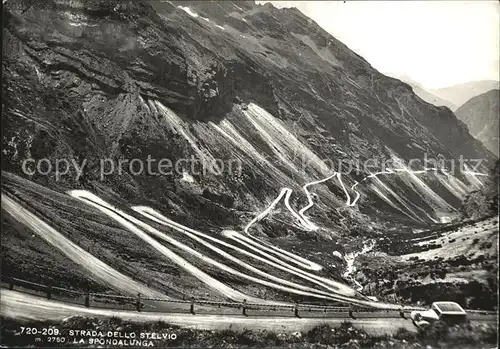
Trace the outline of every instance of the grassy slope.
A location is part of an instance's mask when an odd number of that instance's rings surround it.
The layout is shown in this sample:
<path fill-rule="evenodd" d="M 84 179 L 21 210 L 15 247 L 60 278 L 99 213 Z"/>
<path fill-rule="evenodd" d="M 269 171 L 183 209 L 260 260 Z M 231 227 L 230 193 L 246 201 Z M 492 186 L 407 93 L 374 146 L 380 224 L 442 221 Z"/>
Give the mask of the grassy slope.
<path fill-rule="evenodd" d="M 359 257 L 357 279 L 366 284 L 371 293 L 380 298 L 396 296 L 409 303 L 420 302 L 428 304 L 438 300 L 454 300 L 466 307 L 475 308 L 491 309 L 496 306 L 498 241 L 498 218 L 494 217 L 462 225 L 458 227 L 424 232 L 416 234 L 394 234 L 378 241 L 378 252 Z"/>

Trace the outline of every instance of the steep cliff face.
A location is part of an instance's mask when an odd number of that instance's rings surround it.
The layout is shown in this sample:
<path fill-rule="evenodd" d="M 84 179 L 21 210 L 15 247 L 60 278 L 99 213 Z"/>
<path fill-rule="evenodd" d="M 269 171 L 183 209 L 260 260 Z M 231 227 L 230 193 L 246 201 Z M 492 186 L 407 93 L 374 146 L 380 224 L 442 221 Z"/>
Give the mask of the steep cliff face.
<path fill-rule="evenodd" d="M 478 139 L 482 141 L 485 146 L 492 152 L 498 156 L 499 140 L 499 112 L 500 90 L 496 89 L 479 95 L 470 99 L 455 112 L 456 116 L 468 126 L 471 134 Z"/>
<path fill-rule="evenodd" d="M 257 5 L 251 1 L 192 2 L 128 1 L 85 2 L 57 0 L 41 5 L 26 0 L 5 6 L 3 85 L 3 170 L 23 174 L 22 161 L 28 158 L 69 159 L 86 164 L 83 174 L 77 178 L 74 171 L 58 180 L 54 175 L 33 174 L 30 179 L 58 189 L 81 187 L 107 189 L 130 201 L 150 201 L 174 216 L 200 212 L 199 218 L 211 219 L 216 216 L 226 223 L 241 224 L 248 218 L 242 213 L 259 211 L 275 198 L 282 187 L 297 189 L 291 201 L 298 206 L 304 206 L 307 200 L 300 189 L 304 184 L 332 175 L 332 169 L 347 171 L 337 161 L 360 163 L 369 159 L 397 159 L 405 161 L 441 155 L 448 159 L 466 158 L 491 160 L 493 156 L 447 108 L 430 105 L 416 96 L 409 85 L 383 75 L 296 9 L 277 9 L 269 5 Z M 346 207 L 346 195 L 338 181 L 326 182 L 315 189 L 320 199 L 310 214 L 327 227 L 338 229 L 346 216 L 354 222 L 367 221 L 367 217 L 396 218 L 424 225 L 456 210 L 467 189 L 478 182 L 460 173 L 445 175 L 432 172 L 418 174 L 398 173 L 368 179 L 349 192 L 353 197 L 359 192 L 358 206 Z M 218 159 L 227 164 L 238 159 L 242 170 L 194 174 L 186 163 L 167 175 L 132 174 L 128 167 L 120 174 L 114 173 L 101 178 L 100 163 L 102 159 L 144 159 L 167 158 L 173 162 L 193 157 L 211 164 Z M 343 184 L 350 187 L 381 167 L 376 165 L 371 169 L 343 175 Z"/>

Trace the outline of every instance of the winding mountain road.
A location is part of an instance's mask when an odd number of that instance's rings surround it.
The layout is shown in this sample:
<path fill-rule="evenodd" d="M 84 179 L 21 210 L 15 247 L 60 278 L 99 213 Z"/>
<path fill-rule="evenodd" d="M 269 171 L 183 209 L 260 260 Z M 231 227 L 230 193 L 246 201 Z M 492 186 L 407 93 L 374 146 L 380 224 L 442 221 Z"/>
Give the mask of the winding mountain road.
<path fill-rule="evenodd" d="M 37 216 L 25 208 L 7 194 L 3 192 L 1 194 L 1 208 L 19 222 L 23 224 L 40 237 L 59 250 L 74 262 L 90 272 L 93 278 L 102 283 L 124 294 L 135 296 L 138 292 L 149 297 L 161 297 L 165 298 L 165 295 L 157 291 L 153 290 L 142 284 L 121 273 L 117 270 L 103 262 L 68 239 Z"/>
<path fill-rule="evenodd" d="M 106 215 L 115 220 L 128 230 L 135 234 L 141 239 L 145 241 L 167 258 L 197 278 L 209 287 L 235 301 L 240 301 L 246 300 L 252 302 L 264 301 L 264 300 L 246 295 L 228 286 L 216 279 L 206 273 L 153 238 L 142 230 L 136 226 L 139 226 L 148 230 L 148 232 L 188 252 L 194 256 L 225 269 L 223 265 L 203 255 L 197 251 L 178 241 L 169 237 L 150 226 L 114 207 L 90 192 L 82 190 L 72 190 L 68 194 L 94 207 Z"/>
<path fill-rule="evenodd" d="M 289 188 L 282 188 L 276 199 L 245 226 L 243 234 L 232 230 L 225 230 L 221 232 L 223 236 L 236 242 L 236 245 L 174 222 L 150 207 L 140 206 L 131 207 L 134 211 L 155 222 L 180 232 L 227 260 L 247 270 L 250 273 L 243 272 L 199 252 L 165 233 L 109 204 L 97 196 L 85 190 L 72 190 L 67 193 L 73 197 L 97 209 L 120 224 L 125 228 L 147 243 L 166 258 L 172 261 L 215 291 L 234 301 L 240 302 L 245 300 L 249 302 L 282 305 L 287 302 L 265 300 L 250 296 L 233 288 L 214 278 L 152 237 L 153 236 L 220 270 L 254 283 L 289 293 L 326 300 L 331 300 L 383 309 L 399 309 L 398 305 L 372 301 L 356 292 L 363 287 L 357 283 L 357 290 L 339 282 L 313 274 L 322 269 L 321 265 L 279 248 L 250 234 L 251 227 L 268 216 L 283 199 L 286 208 L 296 220 L 299 226 L 308 231 L 320 229 L 304 214 L 315 205 L 309 187 L 326 182 L 335 176 L 346 196 L 346 207 L 355 206 L 360 197 L 357 186 L 368 179 L 383 175 L 405 172 L 412 175 L 439 170 L 432 167 L 417 171 L 411 171 L 405 168 L 398 168 L 374 173 L 353 184 L 349 189 L 356 194 L 353 199 L 343 182 L 341 173 L 336 172 L 322 179 L 306 183 L 302 188 L 309 202 L 297 212 L 289 203 L 293 190 Z M 134 294 L 138 292 L 151 297 L 166 297 L 159 292 L 151 289 L 118 272 L 66 238 L 42 220 L 7 195 L 2 192 L 2 208 L 45 240 L 60 250 L 72 260 L 86 268 L 95 278 L 126 294 Z M 260 269 L 228 252 L 230 250 L 267 264 L 272 267 L 291 274 L 319 287 L 319 289 L 281 278 Z"/>
<path fill-rule="evenodd" d="M 139 227 L 169 243 L 202 260 L 220 269 L 253 282 L 280 290 L 305 296 L 346 302 L 361 305 L 387 309 L 397 309 L 397 305 L 376 302 L 353 298 L 356 294 L 355 290 L 341 283 L 304 272 L 297 272 L 298 276 L 306 275 L 310 279 L 323 282 L 322 286 L 330 291 L 330 294 L 307 287 L 289 282 L 259 270 L 259 274 L 278 282 L 272 282 L 254 277 L 236 270 L 222 263 L 202 254 L 162 232 L 126 213 L 110 205 L 92 193 L 82 190 L 74 190 L 69 192 L 70 195 L 82 201 L 95 207 L 105 214 L 114 219 L 142 239 L 204 283 L 209 287 L 217 291 L 230 299 L 241 302 L 245 299 L 250 302 L 256 302 L 274 304 L 287 304 L 282 302 L 261 299 L 244 294 L 232 288 L 213 278 L 142 231 Z M 135 208 L 139 212 L 145 212 L 156 221 L 175 229 L 181 229 L 185 234 L 190 231 L 178 223 L 174 225 L 165 220 L 161 219 L 161 215 L 151 209 Z M 216 248 L 212 244 L 205 242 L 205 246 L 220 254 L 225 251 Z M 257 269 L 240 260 L 240 265 L 257 271 Z M 277 258 L 265 254 L 268 258 L 280 262 Z M 287 268 L 295 268 L 281 261 Z M 199 232 L 195 233 L 199 236 L 204 236 Z M 284 284 L 290 285 L 294 287 L 282 285 Z M 223 255 L 227 258 L 227 253 Z"/>

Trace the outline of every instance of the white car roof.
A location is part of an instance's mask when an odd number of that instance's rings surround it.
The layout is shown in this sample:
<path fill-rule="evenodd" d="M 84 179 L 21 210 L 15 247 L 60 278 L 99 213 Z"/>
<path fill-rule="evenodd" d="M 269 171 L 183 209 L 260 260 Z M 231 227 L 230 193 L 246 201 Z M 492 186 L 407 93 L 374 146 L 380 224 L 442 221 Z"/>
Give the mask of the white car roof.
<path fill-rule="evenodd" d="M 439 311 L 443 314 L 456 315 L 462 315 L 467 313 L 465 311 L 458 303 L 454 302 L 435 302 L 434 301 L 433 306 L 437 307 Z"/>

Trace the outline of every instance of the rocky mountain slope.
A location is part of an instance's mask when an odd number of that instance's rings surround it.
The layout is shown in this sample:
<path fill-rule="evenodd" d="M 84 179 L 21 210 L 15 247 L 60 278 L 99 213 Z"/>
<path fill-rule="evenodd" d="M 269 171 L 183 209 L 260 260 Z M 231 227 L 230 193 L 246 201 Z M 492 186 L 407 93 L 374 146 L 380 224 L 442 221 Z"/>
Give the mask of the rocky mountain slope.
<path fill-rule="evenodd" d="M 451 102 L 437 96 L 433 94 L 427 90 L 420 84 L 412 79 L 406 76 L 393 76 L 408 84 L 412 87 L 414 93 L 427 102 L 436 106 L 446 106 L 452 110 L 456 110 L 457 106 Z"/>
<path fill-rule="evenodd" d="M 500 160 L 497 160 L 494 167 L 490 172 L 490 174 L 484 184 L 484 186 L 477 190 L 471 191 L 464 199 L 461 211 L 463 218 L 468 219 L 477 219 L 487 214 L 492 215 L 498 214 L 498 204 L 499 198 L 498 185 L 500 178 Z"/>
<path fill-rule="evenodd" d="M 496 309 L 498 282 L 496 276 L 498 272 L 497 258 L 498 254 L 498 219 L 494 214 L 488 218 L 472 220 L 429 231 L 422 231 L 417 234 L 397 234 L 380 238 L 377 242 L 378 246 L 377 251 L 362 256 L 358 259 L 355 276 L 365 287 L 364 291 L 381 299 L 393 297 L 399 297 L 402 303 L 405 299 L 429 305 L 438 299 L 445 299 L 464 304 L 467 308 Z"/>
<path fill-rule="evenodd" d="M 472 98 L 455 111 L 455 115 L 468 126 L 470 131 L 473 136 L 482 141 L 485 146 L 492 152 L 498 156 L 499 142 L 499 122 L 500 114 L 499 110 L 500 90 L 496 89 L 497 90 L 492 90 Z"/>
<path fill-rule="evenodd" d="M 438 106 L 445 106 L 451 109 L 452 110 L 456 110 L 457 106 L 451 102 L 437 96 L 429 92 L 421 86 L 417 85 L 409 84 L 413 87 L 413 91 L 421 98 L 425 101 L 431 104 Z"/>
<path fill-rule="evenodd" d="M 237 2 L 187 2 L 49 1 L 45 6 L 27 1 L 7 2 L 4 10 L 3 113 L 3 170 L 23 175 L 22 164 L 26 158 L 57 160 L 63 158 L 86 163 L 82 176 L 75 176 L 74 170 L 58 179 L 53 173 L 29 175 L 29 179 L 58 190 L 80 188 L 104 188 L 128 201 L 148 200 L 175 217 L 200 212 L 195 218 L 210 220 L 235 214 L 237 223 L 249 220 L 244 212 L 259 212 L 276 197 L 281 187 L 295 189 L 292 203 L 298 207 L 307 204 L 301 188 L 306 183 L 329 176 L 333 169 L 346 171 L 346 164 L 338 166 L 338 161 L 364 161 L 375 158 L 407 161 L 440 155 L 448 159 L 467 158 L 492 160 L 493 156 L 448 109 L 430 105 L 416 96 L 409 85 L 379 73 L 365 61 L 296 9 L 277 9 L 270 5 L 257 5 L 251 1 Z M 368 216 L 427 224 L 455 211 L 468 187 L 478 185 L 476 180 L 458 172 L 450 176 L 431 172 L 417 175 L 405 173 L 370 178 L 355 188 L 361 197 L 357 206 L 345 207 L 346 196 L 337 181 L 326 182 L 315 189 L 320 199 L 308 213 L 329 229 L 341 229 L 344 218 L 352 222 L 368 221 Z M 227 170 L 222 173 L 191 174 L 186 165 L 168 175 L 134 175 L 127 166 L 121 174 L 113 173 L 102 178 L 99 168 L 101 159 L 145 159 L 149 156 L 154 159 L 168 158 L 174 162 L 193 157 L 211 164 L 217 159 L 225 161 L 240 160 L 242 170 L 236 175 Z M 348 188 L 374 171 L 381 171 L 380 166 L 341 177 Z"/>
<path fill-rule="evenodd" d="M 441 98 L 449 101 L 456 105 L 456 108 L 460 107 L 470 99 L 493 89 L 499 89 L 499 81 L 491 80 L 481 80 L 479 81 L 472 81 L 467 83 L 454 85 L 448 87 L 437 89 L 433 89 L 429 90 L 429 92 Z"/>
<path fill-rule="evenodd" d="M 194 2 L 53 0 L 42 3 L 27 0 L 4 3 L 2 113 L 2 211 L 5 215 L 2 224 L 2 265 L 13 274 L 45 284 L 57 281 L 60 286 L 132 294 L 161 292 L 179 300 L 189 294 L 199 298 L 272 301 L 319 301 L 326 293 L 331 301 L 348 288 L 348 295 L 367 301 L 344 271 L 356 254 L 367 240 L 440 223 L 456 215 L 467 192 L 481 187 L 484 178 L 473 172 L 486 172 L 494 157 L 446 107 L 435 107 L 416 96 L 409 85 L 382 74 L 296 9 L 280 9 L 247 1 Z M 407 162 L 426 158 L 455 160 L 455 170 L 439 171 L 429 164 Z M 247 245 L 236 237 L 240 231 L 261 239 L 266 250 Z M 106 207 L 72 194 L 74 189 L 87 189 L 106 203 Z M 458 168 L 458 158 L 485 160 L 479 168 Z M 71 168 L 58 176 L 53 167 L 63 158 L 71 162 Z M 162 219 L 144 215 L 136 210 L 137 206 L 150 206 Z M 152 171 L 131 166 L 154 160 Z M 173 166 L 160 173 L 159 160 L 168 160 Z M 119 166 L 104 174 L 103 162 Z M 141 219 L 140 229 L 129 222 Z M 383 167 L 381 160 L 393 160 Z"/>

